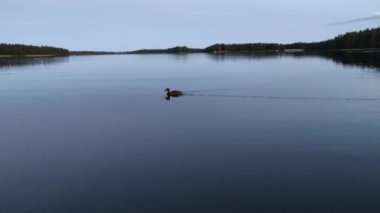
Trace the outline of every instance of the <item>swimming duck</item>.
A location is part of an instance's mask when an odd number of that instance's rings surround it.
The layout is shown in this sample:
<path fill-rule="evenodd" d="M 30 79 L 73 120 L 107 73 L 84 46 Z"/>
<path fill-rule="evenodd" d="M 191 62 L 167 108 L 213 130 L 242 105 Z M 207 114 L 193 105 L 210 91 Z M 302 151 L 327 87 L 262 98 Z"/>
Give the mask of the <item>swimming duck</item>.
<path fill-rule="evenodd" d="M 182 91 L 174 90 L 172 91 L 168 88 L 165 89 L 165 90 L 167 97 L 178 97 L 183 95 L 183 92 Z"/>

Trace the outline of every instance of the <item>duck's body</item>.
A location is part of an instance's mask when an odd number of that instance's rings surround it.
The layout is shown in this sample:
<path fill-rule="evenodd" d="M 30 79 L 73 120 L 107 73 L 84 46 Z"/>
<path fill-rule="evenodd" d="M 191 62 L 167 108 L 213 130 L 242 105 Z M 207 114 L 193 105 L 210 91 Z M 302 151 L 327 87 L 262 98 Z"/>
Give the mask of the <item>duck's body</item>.
<path fill-rule="evenodd" d="M 172 91 L 168 88 L 164 91 L 166 91 L 166 95 L 169 97 L 178 97 L 183 95 L 183 92 L 178 90 L 172 90 Z"/>

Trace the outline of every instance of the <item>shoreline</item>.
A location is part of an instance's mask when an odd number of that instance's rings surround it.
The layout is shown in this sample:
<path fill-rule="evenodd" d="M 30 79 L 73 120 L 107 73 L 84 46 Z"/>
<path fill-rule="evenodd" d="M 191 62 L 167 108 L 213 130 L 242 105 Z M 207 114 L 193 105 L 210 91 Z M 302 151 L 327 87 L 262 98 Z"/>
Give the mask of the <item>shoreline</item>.
<path fill-rule="evenodd" d="M 338 49 L 318 50 L 296 49 L 287 49 L 279 51 L 279 50 L 275 51 L 271 50 L 267 51 L 219 51 L 209 52 L 205 51 L 199 52 L 127 52 L 115 54 L 116 53 L 105 53 L 99 54 L 95 52 L 94 54 L 80 54 L 56 55 L 41 54 L 31 55 L 0 55 L 0 59 L 9 58 L 40 58 L 59 57 L 82 56 L 86 56 L 109 55 L 140 55 L 163 54 L 172 54 L 176 55 L 191 54 L 205 54 L 218 55 L 241 54 L 261 54 L 265 53 L 272 54 L 276 54 L 299 53 L 299 54 L 306 53 L 304 54 L 310 53 L 321 52 L 319 53 L 328 52 L 335 52 L 358 53 L 380 53 L 380 49 L 376 48 L 371 50 L 370 48 L 366 49 L 360 48 L 362 49 Z"/>
<path fill-rule="evenodd" d="M 0 55 L 0 58 L 31 58 L 46 57 L 60 57 L 60 55 Z"/>
<path fill-rule="evenodd" d="M 239 54 L 264 54 L 268 53 L 273 54 L 280 54 L 295 53 L 299 54 L 306 53 L 304 54 L 319 52 L 319 53 L 334 52 L 358 53 L 380 53 L 380 49 L 372 49 L 368 48 L 370 49 L 323 49 L 319 50 L 297 49 L 289 49 L 279 50 L 257 51 L 217 51 L 209 52 L 205 51 L 201 52 L 179 52 L 175 53 L 171 52 L 129 52 L 124 54 L 127 55 L 139 55 L 158 54 L 207 54 L 218 55 Z"/>

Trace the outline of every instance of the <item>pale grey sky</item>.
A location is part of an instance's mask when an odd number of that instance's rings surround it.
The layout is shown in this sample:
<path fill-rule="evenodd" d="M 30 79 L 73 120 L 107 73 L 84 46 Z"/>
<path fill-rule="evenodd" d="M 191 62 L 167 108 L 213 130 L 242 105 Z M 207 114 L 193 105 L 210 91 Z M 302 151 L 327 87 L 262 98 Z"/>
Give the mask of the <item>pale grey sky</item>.
<path fill-rule="evenodd" d="M 340 25 L 330 25 L 337 22 L 372 16 L 380 12 L 380 1 L 376 0 L 238 0 L 231 1 L 219 0 L 73 0 L 1 0 L 0 9 L 0 42 L 13 43 L 21 43 L 39 45 L 43 44 L 63 47 L 73 50 L 111 50 L 120 51 L 144 48 L 164 48 L 179 45 L 185 45 L 193 47 L 205 47 L 214 43 L 275 42 L 317 41 L 333 37 L 344 32 L 380 26 L 380 18 Z"/>

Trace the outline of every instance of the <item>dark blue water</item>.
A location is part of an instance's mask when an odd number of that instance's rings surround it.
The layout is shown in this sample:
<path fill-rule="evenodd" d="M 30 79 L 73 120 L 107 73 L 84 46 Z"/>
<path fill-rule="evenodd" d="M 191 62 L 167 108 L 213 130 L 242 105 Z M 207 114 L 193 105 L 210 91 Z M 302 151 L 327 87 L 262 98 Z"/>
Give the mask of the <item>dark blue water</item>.
<path fill-rule="evenodd" d="M 0 212 L 12 213 L 25 212 L 37 213 L 84 212 L 219 212 L 380 212 L 380 73 L 376 67 L 356 63 L 343 65 L 327 58 L 314 56 L 219 56 L 195 54 L 191 55 L 158 55 L 92 56 L 51 59 L 36 59 L 20 63 L 13 61 L 4 63 L 0 69 Z M 163 90 L 168 87 L 185 91 L 185 96 L 165 101 Z"/>

